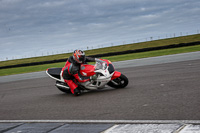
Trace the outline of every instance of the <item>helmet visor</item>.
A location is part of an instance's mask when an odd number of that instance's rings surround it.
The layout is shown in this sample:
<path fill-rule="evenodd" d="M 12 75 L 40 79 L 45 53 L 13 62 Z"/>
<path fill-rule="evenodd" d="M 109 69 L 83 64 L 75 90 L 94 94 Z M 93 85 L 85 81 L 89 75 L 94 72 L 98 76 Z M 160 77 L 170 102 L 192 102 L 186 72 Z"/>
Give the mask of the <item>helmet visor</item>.
<path fill-rule="evenodd" d="M 79 58 L 80 63 L 84 63 L 85 61 L 85 55 L 81 55 Z"/>

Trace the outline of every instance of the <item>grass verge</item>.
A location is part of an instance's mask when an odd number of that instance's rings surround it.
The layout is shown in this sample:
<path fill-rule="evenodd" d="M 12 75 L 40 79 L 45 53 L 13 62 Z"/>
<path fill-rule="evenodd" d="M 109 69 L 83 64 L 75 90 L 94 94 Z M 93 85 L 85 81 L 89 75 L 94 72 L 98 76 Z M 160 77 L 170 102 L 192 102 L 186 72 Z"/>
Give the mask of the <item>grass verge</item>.
<path fill-rule="evenodd" d="M 159 56 L 166 55 L 176 54 L 180 53 L 184 53 L 191 52 L 200 51 L 200 45 L 195 45 L 197 46 L 192 46 L 177 48 L 161 50 L 138 53 L 135 53 L 122 55 L 116 56 L 104 57 L 104 59 L 108 59 L 113 62 L 118 61 L 127 60 L 143 58 Z M 0 69 L 0 76 L 10 75 L 17 74 L 26 73 L 31 72 L 44 71 L 48 68 L 57 67 L 63 67 L 65 64 L 65 62 L 60 62 L 62 63 L 57 63 L 42 65 L 33 66 L 23 67 L 14 68 L 6 69 Z"/>
<path fill-rule="evenodd" d="M 90 55 L 101 54 L 112 52 L 117 52 L 122 51 L 139 49 L 153 47 L 164 46 L 174 44 L 186 43 L 200 41 L 200 34 L 196 34 L 194 35 L 184 36 L 172 38 L 163 39 L 151 41 L 138 43 L 130 44 L 123 45 L 110 47 L 97 49 L 84 51 L 86 52 L 86 55 Z M 2 61 L 0 62 L 0 66 L 6 66 L 20 64 L 36 62 L 54 60 L 59 59 L 63 59 L 68 57 L 72 54 L 70 53 L 66 53 L 67 54 L 48 55 L 50 56 L 37 57 L 24 59 L 20 59 L 7 61 Z"/>

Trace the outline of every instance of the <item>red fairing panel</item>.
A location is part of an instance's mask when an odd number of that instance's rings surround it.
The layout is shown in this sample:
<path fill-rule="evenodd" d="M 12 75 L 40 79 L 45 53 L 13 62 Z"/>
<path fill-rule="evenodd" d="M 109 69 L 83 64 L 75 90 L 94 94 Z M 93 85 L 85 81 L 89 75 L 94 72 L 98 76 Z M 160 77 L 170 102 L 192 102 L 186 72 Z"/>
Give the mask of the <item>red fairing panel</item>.
<path fill-rule="evenodd" d="M 117 78 L 121 76 L 121 72 L 115 71 L 111 79 L 112 80 Z"/>
<path fill-rule="evenodd" d="M 94 70 L 95 72 L 95 66 L 92 65 L 82 64 L 80 70 L 81 75 L 84 76 L 88 76 L 86 77 L 91 76 L 95 74 Z"/>

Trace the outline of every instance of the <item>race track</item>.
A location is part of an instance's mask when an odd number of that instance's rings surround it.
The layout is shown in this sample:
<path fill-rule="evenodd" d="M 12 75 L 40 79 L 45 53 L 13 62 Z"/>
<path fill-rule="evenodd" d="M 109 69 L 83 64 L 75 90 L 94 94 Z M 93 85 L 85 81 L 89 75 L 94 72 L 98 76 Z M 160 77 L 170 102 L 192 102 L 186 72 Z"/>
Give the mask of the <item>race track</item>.
<path fill-rule="evenodd" d="M 168 63 L 146 65 L 142 66 L 135 66 L 116 69 L 126 75 L 129 79 L 129 86 L 123 89 L 114 89 L 107 87 L 106 89 L 102 90 L 86 92 L 80 96 L 76 97 L 70 94 L 65 94 L 61 92 L 54 86 L 55 82 L 54 80 L 48 77 L 44 77 L 8 82 L 0 82 L 0 120 L 200 120 L 200 114 L 200 59 L 196 59 L 194 60 L 180 61 Z"/>

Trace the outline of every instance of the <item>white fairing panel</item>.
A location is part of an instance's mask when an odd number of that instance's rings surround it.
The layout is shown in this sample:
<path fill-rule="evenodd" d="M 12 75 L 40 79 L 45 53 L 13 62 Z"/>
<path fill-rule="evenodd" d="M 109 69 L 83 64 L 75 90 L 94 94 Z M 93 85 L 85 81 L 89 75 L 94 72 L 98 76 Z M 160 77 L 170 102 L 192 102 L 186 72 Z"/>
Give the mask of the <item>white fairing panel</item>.
<path fill-rule="evenodd" d="M 64 79 L 62 75 L 63 73 L 63 71 L 61 71 L 60 76 L 61 77 L 60 81 L 64 82 Z"/>
<path fill-rule="evenodd" d="M 110 74 L 108 70 L 108 69 L 104 70 L 98 70 L 94 71 L 97 73 L 97 78 L 98 79 L 89 81 L 82 83 L 81 84 L 81 85 L 88 89 L 91 89 L 92 90 L 104 88 L 106 84 L 110 81 L 112 76 L 114 73 Z"/>
<path fill-rule="evenodd" d="M 58 81 L 62 81 L 61 80 L 52 76 L 47 72 L 49 71 L 46 71 L 46 74 L 53 79 Z"/>

